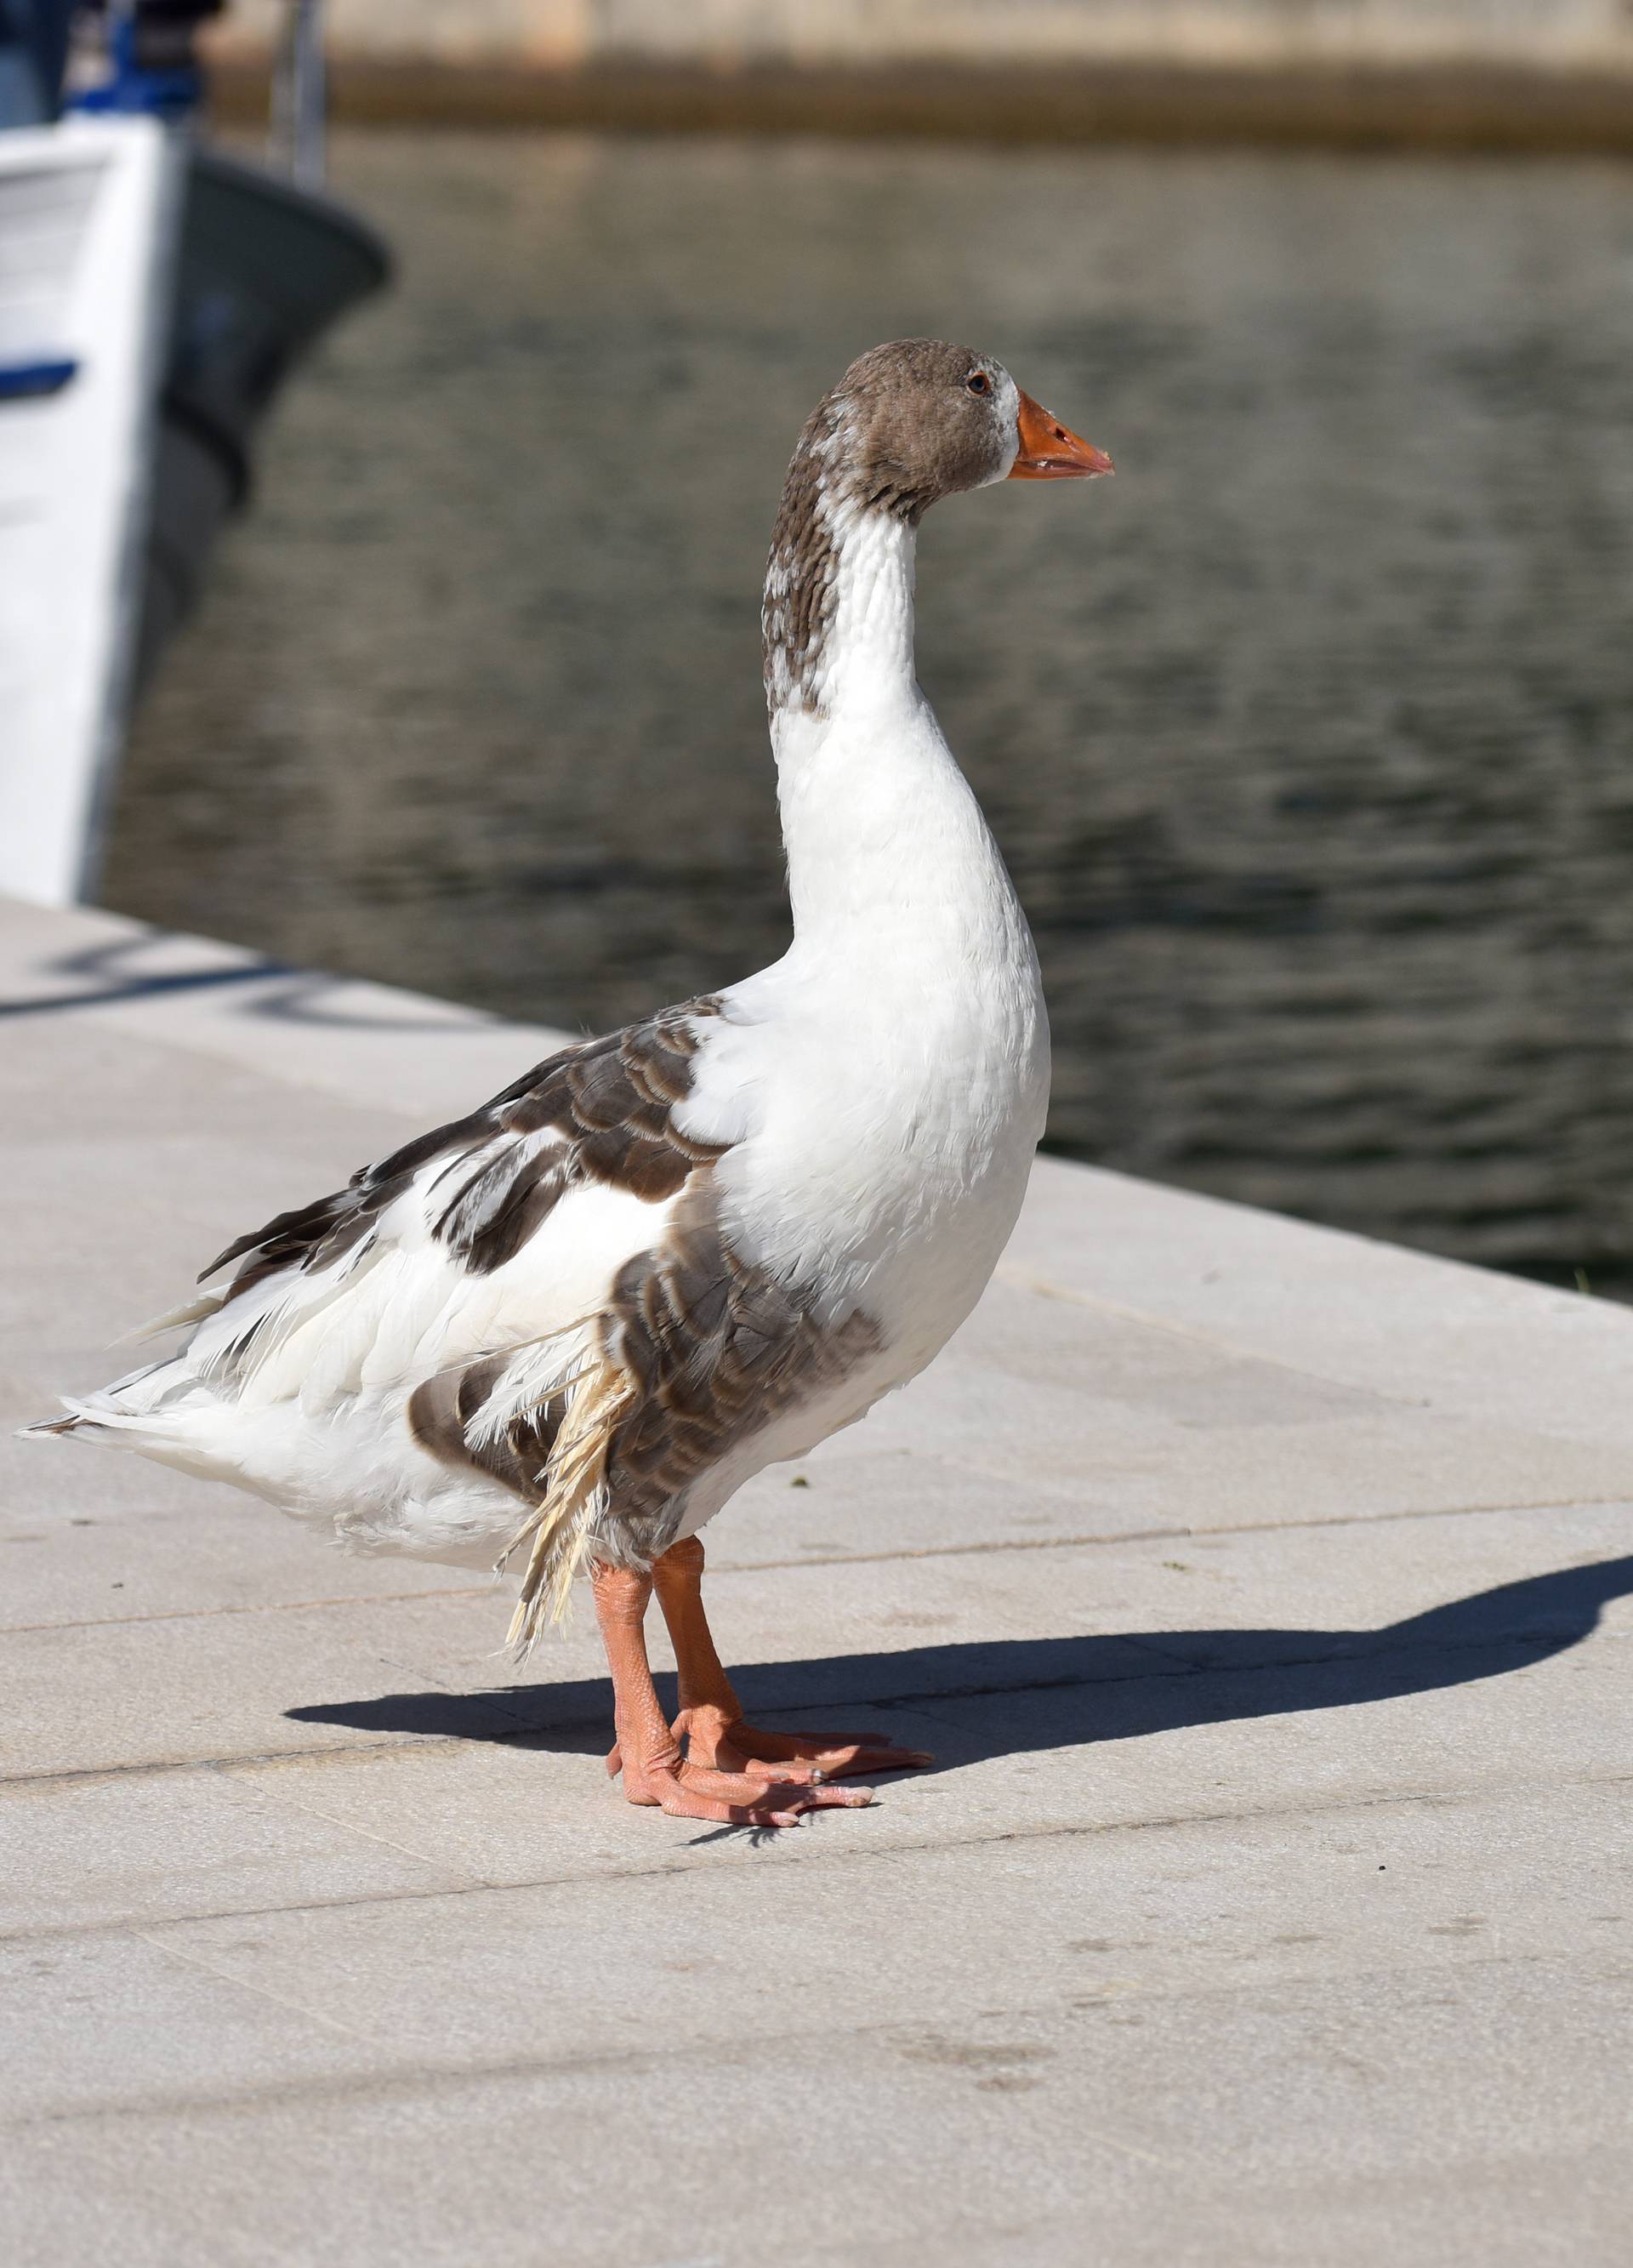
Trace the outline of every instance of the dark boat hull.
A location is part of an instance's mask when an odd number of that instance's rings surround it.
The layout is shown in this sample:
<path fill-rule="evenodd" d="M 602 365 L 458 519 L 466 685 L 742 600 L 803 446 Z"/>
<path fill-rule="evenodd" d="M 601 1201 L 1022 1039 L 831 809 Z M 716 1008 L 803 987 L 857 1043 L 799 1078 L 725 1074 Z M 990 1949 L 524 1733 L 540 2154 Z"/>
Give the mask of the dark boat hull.
<path fill-rule="evenodd" d="M 342 314 L 387 282 L 391 260 L 380 239 L 342 206 L 218 151 L 195 147 L 188 150 L 176 262 L 173 321 L 155 438 L 156 454 L 136 653 L 136 685 L 138 694 L 167 641 L 197 600 L 210 550 L 226 520 L 250 496 L 255 431 L 291 370 Z"/>

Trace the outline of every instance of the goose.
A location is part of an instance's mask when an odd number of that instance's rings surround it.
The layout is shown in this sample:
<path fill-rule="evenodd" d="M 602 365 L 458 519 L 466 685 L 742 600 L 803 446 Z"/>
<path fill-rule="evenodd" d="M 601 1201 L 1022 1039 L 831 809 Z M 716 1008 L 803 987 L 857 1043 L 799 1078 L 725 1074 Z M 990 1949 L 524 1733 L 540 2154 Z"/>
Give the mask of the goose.
<path fill-rule="evenodd" d="M 777 1734 L 746 1724 L 703 1614 L 702 1529 L 753 1474 L 812 1449 L 923 1369 L 974 1307 L 1016 1222 L 1048 1099 L 1048 1035 L 1033 941 L 1002 858 L 914 673 L 914 555 L 920 519 L 939 499 L 1001 481 L 1095 478 L 1113 464 L 1027 396 L 994 357 L 941 341 L 906 338 L 864 352 L 817 405 L 798 437 L 776 518 L 763 592 L 764 675 L 792 913 L 790 948 L 760 974 L 550 1056 L 489 1101 L 232 1243 L 198 1281 L 216 1286 L 148 1328 L 186 1332 L 173 1351 L 26 1431 L 113 1446 L 256 1493 L 357 1550 L 521 1571 L 511 1638 L 525 1654 L 586 1575 L 612 1680 L 615 1744 L 607 1763 L 631 1802 L 688 1818 L 769 1828 L 873 1797 L 848 1781 L 931 1761 L 876 1734 Z M 644 1628 L 655 1590 L 677 1659 L 679 1715 L 668 1720 L 652 1683 Z"/>

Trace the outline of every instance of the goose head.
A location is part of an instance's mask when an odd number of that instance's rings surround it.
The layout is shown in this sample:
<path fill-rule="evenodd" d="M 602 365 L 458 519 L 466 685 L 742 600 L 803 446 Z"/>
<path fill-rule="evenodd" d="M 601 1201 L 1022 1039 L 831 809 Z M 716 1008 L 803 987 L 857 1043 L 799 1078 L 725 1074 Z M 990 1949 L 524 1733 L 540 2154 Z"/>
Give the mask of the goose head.
<path fill-rule="evenodd" d="M 942 497 L 1008 479 L 1090 479 L 1111 473 L 1112 460 L 1024 393 L 996 358 L 947 342 L 905 338 L 859 356 L 808 417 L 791 459 L 772 536 L 762 604 L 767 699 L 772 713 L 825 714 L 848 662 L 864 652 L 904 687 L 912 681 L 911 553 L 923 512 Z"/>
<path fill-rule="evenodd" d="M 857 358 L 813 412 L 800 445 L 814 477 L 834 497 L 916 521 L 931 504 L 946 496 L 1004 480 L 1093 478 L 1112 473 L 1111 457 L 1076 434 L 1023 391 L 997 358 L 948 342 L 907 338 L 876 347 Z"/>

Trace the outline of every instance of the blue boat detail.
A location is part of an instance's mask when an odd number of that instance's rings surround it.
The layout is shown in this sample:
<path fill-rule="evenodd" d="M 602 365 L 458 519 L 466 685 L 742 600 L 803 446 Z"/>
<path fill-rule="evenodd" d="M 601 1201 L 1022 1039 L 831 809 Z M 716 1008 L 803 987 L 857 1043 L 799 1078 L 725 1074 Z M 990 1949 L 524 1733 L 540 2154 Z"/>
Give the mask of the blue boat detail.
<path fill-rule="evenodd" d="M 53 395 L 62 391 L 73 379 L 80 367 L 77 357 L 44 357 L 0 364 L 0 401 L 35 399 Z"/>

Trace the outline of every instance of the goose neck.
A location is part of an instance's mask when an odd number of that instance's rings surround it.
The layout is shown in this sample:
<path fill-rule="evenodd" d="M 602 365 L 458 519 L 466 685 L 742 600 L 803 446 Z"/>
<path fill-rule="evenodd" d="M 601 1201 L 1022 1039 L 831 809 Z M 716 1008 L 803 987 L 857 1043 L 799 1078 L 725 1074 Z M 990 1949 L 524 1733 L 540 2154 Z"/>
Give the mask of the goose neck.
<path fill-rule="evenodd" d="M 908 501 L 890 494 L 869 495 L 843 476 L 822 477 L 820 453 L 813 451 L 791 467 L 768 561 L 762 613 L 766 690 L 775 731 L 780 712 L 828 720 L 843 711 L 876 707 L 914 696 L 914 568 L 917 514 Z"/>

